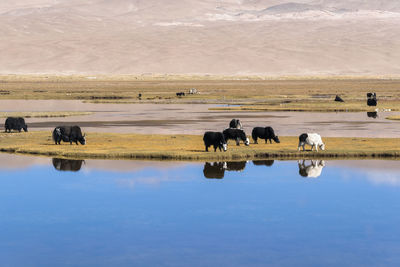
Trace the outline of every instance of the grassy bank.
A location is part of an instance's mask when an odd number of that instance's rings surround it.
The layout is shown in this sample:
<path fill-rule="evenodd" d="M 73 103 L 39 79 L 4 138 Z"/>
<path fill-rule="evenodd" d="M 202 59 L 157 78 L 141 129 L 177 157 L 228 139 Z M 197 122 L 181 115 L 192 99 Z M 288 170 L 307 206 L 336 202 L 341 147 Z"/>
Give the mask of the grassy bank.
<path fill-rule="evenodd" d="M 392 115 L 394 116 L 390 116 L 386 117 L 386 119 L 391 120 L 400 120 L 400 115 Z"/>
<path fill-rule="evenodd" d="M 309 158 L 321 159 L 326 158 L 400 158 L 400 139 L 366 138 L 323 138 L 326 145 L 326 150 L 318 152 L 297 152 L 298 137 L 281 137 L 281 144 L 265 144 L 261 143 L 257 145 L 252 144 L 247 147 L 243 145 L 238 147 L 230 140 L 227 152 L 205 152 L 201 135 L 153 135 L 131 134 L 87 133 L 87 146 L 71 145 L 67 143 L 57 146 L 52 141 L 50 132 L 41 132 L 15 133 L 0 133 L 0 151 L 5 152 L 57 157 L 80 158 L 125 159 L 158 159 L 181 160 L 233 160 L 263 158 L 288 159 Z"/>

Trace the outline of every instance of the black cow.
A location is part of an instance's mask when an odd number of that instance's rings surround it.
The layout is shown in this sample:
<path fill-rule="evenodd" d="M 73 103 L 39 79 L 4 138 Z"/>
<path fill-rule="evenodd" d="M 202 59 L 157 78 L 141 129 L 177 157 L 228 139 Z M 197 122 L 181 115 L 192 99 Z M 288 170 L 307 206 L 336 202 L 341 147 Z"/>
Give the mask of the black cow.
<path fill-rule="evenodd" d="M 272 166 L 274 164 L 274 160 L 253 160 L 253 164 L 257 166 Z"/>
<path fill-rule="evenodd" d="M 226 140 L 221 132 L 205 132 L 203 138 L 204 143 L 205 147 L 205 149 L 208 153 L 208 147 L 213 146 L 214 148 L 215 153 L 218 147 L 221 152 L 222 148 L 224 152 L 225 151 L 227 150 L 227 145 Z"/>
<path fill-rule="evenodd" d="M 175 94 L 177 95 L 175 96 L 182 97 L 180 96 L 185 96 L 185 92 L 179 92 Z"/>
<path fill-rule="evenodd" d="M 203 170 L 204 177 L 214 179 L 222 179 L 224 176 L 226 165 L 225 167 L 226 163 L 224 162 L 217 162 L 209 163 L 211 162 L 206 162 Z"/>
<path fill-rule="evenodd" d="M 71 160 L 67 159 L 53 158 L 52 161 L 54 168 L 59 171 L 71 171 L 75 172 L 80 170 L 82 166 L 83 160 Z"/>
<path fill-rule="evenodd" d="M 57 126 L 53 131 L 53 141 L 54 139 L 56 145 L 58 144 L 62 141 L 66 142 L 70 142 L 71 146 L 74 141 L 78 146 L 78 142 L 85 146 L 86 142 L 85 135 L 86 134 L 82 135 L 81 128 L 78 126 Z"/>
<path fill-rule="evenodd" d="M 242 125 L 239 119 L 233 119 L 230 121 L 229 128 L 239 129 L 242 129 Z"/>
<path fill-rule="evenodd" d="M 5 122 L 5 132 L 11 132 L 11 130 L 16 130 L 20 133 L 22 128 L 26 133 L 28 131 L 28 127 L 25 122 L 24 118 L 20 117 L 8 117 Z"/>
<path fill-rule="evenodd" d="M 223 131 L 223 135 L 226 141 L 230 140 L 231 139 L 236 141 L 237 146 L 241 145 L 240 144 L 240 140 L 242 140 L 247 147 L 250 143 L 249 140 L 246 136 L 245 132 L 243 130 L 239 129 L 228 128 Z"/>
<path fill-rule="evenodd" d="M 279 137 L 275 135 L 273 128 L 268 126 L 269 127 L 262 128 L 264 127 L 257 127 L 253 128 L 252 133 L 252 137 L 254 141 L 255 144 L 257 144 L 257 138 L 264 139 L 266 144 L 268 139 L 269 140 L 271 144 L 273 139 L 276 143 L 280 143 Z"/>

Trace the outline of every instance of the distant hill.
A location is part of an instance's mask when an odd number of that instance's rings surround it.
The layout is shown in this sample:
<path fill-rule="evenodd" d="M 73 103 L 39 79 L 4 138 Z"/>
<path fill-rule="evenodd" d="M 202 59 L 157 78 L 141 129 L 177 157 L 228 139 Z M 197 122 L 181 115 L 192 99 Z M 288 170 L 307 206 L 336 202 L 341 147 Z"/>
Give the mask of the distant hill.
<path fill-rule="evenodd" d="M 400 1 L 396 0 L 245 0 L 99 0 L 84 1 L 78 0 L 18 0 L 1 0 L 0 5 L 0 33 L 2 37 L 0 44 L 0 74 L 17 73 L 94 73 L 127 74 L 158 73 L 231 74 L 294 75 L 400 75 Z"/>

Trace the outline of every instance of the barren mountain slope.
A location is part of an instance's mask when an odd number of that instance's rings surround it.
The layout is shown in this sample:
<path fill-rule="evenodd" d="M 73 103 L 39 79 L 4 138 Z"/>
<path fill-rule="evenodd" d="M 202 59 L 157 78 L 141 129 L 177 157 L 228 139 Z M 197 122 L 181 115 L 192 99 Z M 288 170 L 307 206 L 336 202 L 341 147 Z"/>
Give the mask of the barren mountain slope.
<path fill-rule="evenodd" d="M 170 0 L 30 0 L 20 1 L 16 4 L 9 0 L 2 0 L 0 4 L 0 50 L 0 73 L 144 73 L 254 74 L 273 75 L 310 75 L 323 74 L 376 75 L 385 74 L 400 75 L 400 3 L 396 0 L 379 0 L 375 1 L 357 0 L 305 0 L 301 1 L 269 0 L 184 0 L 180 1 Z"/>

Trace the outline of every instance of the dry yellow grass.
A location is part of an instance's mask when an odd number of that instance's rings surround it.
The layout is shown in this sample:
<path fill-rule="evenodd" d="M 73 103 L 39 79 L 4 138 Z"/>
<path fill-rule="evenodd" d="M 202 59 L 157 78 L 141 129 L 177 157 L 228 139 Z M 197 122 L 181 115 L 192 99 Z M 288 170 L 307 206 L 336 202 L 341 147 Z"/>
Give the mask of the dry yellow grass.
<path fill-rule="evenodd" d="M 248 146 L 236 146 L 232 140 L 229 144 L 227 152 L 213 152 L 205 152 L 202 137 L 197 135 L 153 135 L 131 134 L 87 133 L 87 145 L 84 146 L 66 143 L 55 145 L 51 138 L 51 132 L 42 132 L 12 133 L 0 133 L 0 151 L 4 152 L 51 156 L 56 157 L 81 158 L 137 159 L 159 159 L 182 160 L 231 160 L 265 158 L 285 158 L 289 159 L 306 158 L 369 158 L 400 157 L 400 139 L 368 138 L 322 138 L 326 144 L 326 150 L 317 152 L 297 152 L 298 137 L 281 137 L 281 144 L 252 144 Z"/>
<path fill-rule="evenodd" d="M 39 76 L 0 76 L 0 99 L 76 99 L 98 103 L 204 103 L 237 104 L 245 105 L 244 109 L 265 110 L 336 111 L 368 111 L 372 110 L 366 104 L 366 92 L 376 92 L 379 100 L 378 108 L 400 110 L 400 79 L 358 78 L 332 78 L 326 77 L 318 79 L 311 77 L 284 79 L 262 79 L 258 77 L 224 77 L 166 76 L 145 77 L 137 76 L 100 76 L 96 79 L 88 79 L 84 76 L 44 77 Z M 180 98 L 176 97 L 176 92 L 187 92 L 191 88 L 196 88 L 201 94 L 187 96 Z M 336 103 L 332 101 L 337 93 L 347 102 L 343 103 Z M 138 93 L 142 93 L 142 99 L 138 99 Z"/>
<path fill-rule="evenodd" d="M 390 116 L 386 117 L 386 119 L 391 120 L 400 120 L 400 115 L 392 115 L 394 116 Z"/>
<path fill-rule="evenodd" d="M 78 112 L 66 111 L 56 112 L 50 111 L 52 112 L 0 112 L 0 118 L 13 117 L 35 118 L 44 118 L 59 117 L 80 116 L 89 115 L 94 113 L 92 112 Z"/>

